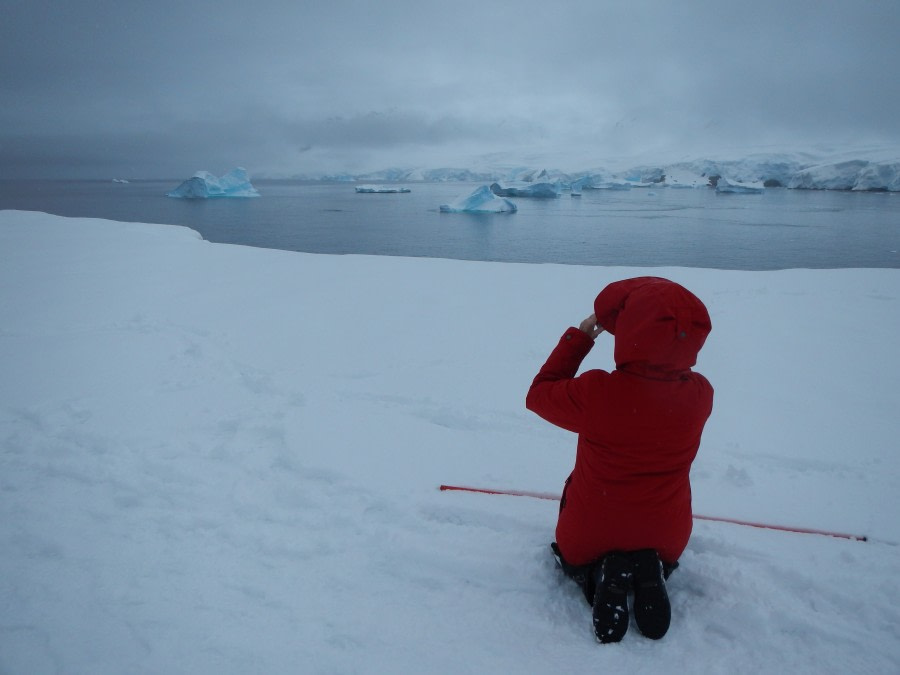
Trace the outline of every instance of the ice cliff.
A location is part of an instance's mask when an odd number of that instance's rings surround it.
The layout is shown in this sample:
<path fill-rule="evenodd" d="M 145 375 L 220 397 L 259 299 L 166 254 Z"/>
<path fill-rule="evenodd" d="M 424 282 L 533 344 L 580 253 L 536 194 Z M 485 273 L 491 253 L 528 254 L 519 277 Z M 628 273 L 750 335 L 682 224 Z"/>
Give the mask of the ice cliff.
<path fill-rule="evenodd" d="M 823 164 L 806 168 L 795 173 L 787 183 L 787 187 L 801 189 L 843 190 L 864 191 L 900 191 L 900 162 L 885 162 L 879 163 L 860 160 L 852 160 L 829 164 Z"/>
<path fill-rule="evenodd" d="M 744 182 L 733 180 L 723 176 L 718 179 L 716 186 L 716 192 L 721 193 L 755 194 L 762 193 L 765 188 L 763 183 L 759 181 L 749 182 Z"/>

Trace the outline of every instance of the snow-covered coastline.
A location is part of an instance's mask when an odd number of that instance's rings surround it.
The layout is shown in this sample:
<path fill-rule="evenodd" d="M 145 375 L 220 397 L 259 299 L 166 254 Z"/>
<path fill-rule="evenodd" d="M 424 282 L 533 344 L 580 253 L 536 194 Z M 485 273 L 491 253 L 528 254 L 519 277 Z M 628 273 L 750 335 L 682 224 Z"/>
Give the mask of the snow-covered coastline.
<path fill-rule="evenodd" d="M 441 482 L 557 492 L 571 466 L 575 439 L 524 411 L 526 387 L 565 327 L 584 318 L 598 289 L 611 280 L 648 273 L 648 269 L 485 263 L 429 259 L 316 255 L 212 244 L 185 228 L 2 211 L 0 215 L 0 581 L 0 672 L 31 673 L 559 672 L 560 664 L 574 672 L 896 672 L 900 666 L 900 550 L 897 391 L 900 369 L 894 345 L 900 326 L 900 270 L 869 269 L 754 272 L 654 267 L 697 293 L 710 309 L 714 329 L 697 366 L 716 386 L 715 408 L 692 475 L 697 513 L 866 534 L 868 543 L 700 522 L 670 586 L 675 618 L 666 639 L 652 644 L 632 629 L 620 645 L 598 646 L 592 638 L 589 611 L 578 591 L 555 571 L 549 552 L 557 504 L 543 500 L 438 492 Z M 610 368 L 612 347 L 602 337 L 584 366 Z"/>

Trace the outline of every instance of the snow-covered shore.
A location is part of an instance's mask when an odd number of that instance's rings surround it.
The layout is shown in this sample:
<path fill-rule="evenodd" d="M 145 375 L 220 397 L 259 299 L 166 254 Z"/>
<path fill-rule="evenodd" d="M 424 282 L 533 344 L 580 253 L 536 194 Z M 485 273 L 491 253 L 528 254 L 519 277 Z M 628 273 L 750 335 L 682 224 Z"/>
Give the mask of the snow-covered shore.
<path fill-rule="evenodd" d="M 306 254 L 212 244 L 185 228 L 2 211 L 0 220 L 0 673 L 384 673 L 731 672 L 887 673 L 900 671 L 900 458 L 897 453 L 900 365 L 895 346 L 900 329 L 900 270 L 798 270 L 747 272 L 677 268 L 608 268 Z M 692 473 L 696 513 L 865 534 L 868 543 L 700 521 L 670 586 L 674 624 L 664 640 L 650 643 L 632 627 L 622 644 L 601 646 L 592 639 L 589 609 L 574 586 L 559 576 L 549 554 L 557 505 L 547 500 L 438 492 L 440 483 L 558 492 L 574 458 L 574 438 L 524 411 L 524 391 L 563 330 L 590 313 L 593 297 L 608 281 L 648 273 L 670 277 L 694 291 L 709 306 L 714 329 L 697 365 L 716 387 L 715 409 Z M 584 366 L 611 367 L 610 336 L 602 336 Z"/>

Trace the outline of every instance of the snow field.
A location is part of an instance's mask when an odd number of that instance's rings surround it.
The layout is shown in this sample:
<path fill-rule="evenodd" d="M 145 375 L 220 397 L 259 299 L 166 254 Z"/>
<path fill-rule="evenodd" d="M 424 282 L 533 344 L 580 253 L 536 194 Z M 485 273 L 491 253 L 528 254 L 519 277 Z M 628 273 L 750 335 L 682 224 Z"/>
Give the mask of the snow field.
<path fill-rule="evenodd" d="M 550 672 L 610 669 L 614 672 L 894 672 L 900 669 L 900 555 L 898 425 L 900 274 L 897 270 L 792 270 L 781 272 L 568 267 L 354 256 L 322 256 L 209 244 L 185 228 L 0 212 L 0 576 L 0 673 L 245 673 Z M 867 534 L 869 543 L 697 521 L 681 567 L 670 580 L 673 627 L 660 643 L 644 640 L 633 625 L 622 644 L 601 646 L 593 641 L 589 610 L 577 588 L 556 572 L 549 552 L 558 504 L 549 500 L 438 492 L 441 483 L 557 492 L 572 465 L 575 439 L 523 410 L 526 388 L 563 330 L 590 314 L 593 297 L 608 281 L 648 273 L 670 277 L 694 291 L 709 306 L 714 329 L 697 365 L 716 387 L 716 406 L 692 473 L 696 513 Z M 585 367 L 612 365 L 610 336 L 601 336 Z"/>

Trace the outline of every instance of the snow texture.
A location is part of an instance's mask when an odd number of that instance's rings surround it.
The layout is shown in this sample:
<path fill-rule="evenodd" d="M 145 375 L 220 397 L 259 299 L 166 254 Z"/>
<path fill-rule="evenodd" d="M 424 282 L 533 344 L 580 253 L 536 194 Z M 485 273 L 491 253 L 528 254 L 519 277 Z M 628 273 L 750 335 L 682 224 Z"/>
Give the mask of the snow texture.
<path fill-rule="evenodd" d="M 251 184 L 245 168 L 238 167 L 219 178 L 206 171 L 199 171 L 191 178 L 183 182 L 175 189 L 166 194 L 170 197 L 187 198 L 256 197 L 260 196 L 258 190 Z"/>
<path fill-rule="evenodd" d="M 868 543 L 696 520 L 693 537 L 669 585 L 673 626 L 659 643 L 643 639 L 633 625 L 620 645 L 597 645 L 580 591 L 556 570 L 549 550 L 558 508 L 556 501 L 437 491 L 441 483 L 557 492 L 572 466 L 575 438 L 524 410 L 525 391 L 564 329 L 589 314 L 594 296 L 607 282 L 649 272 L 645 269 L 487 263 L 412 258 L 314 255 L 207 243 L 189 229 L 0 211 L 0 672 L 13 674 L 464 673 L 900 673 L 900 480 L 897 335 L 900 330 L 900 270 L 791 270 L 765 273 L 655 267 L 651 272 L 684 283 L 708 304 L 714 327 L 697 366 L 716 386 L 716 404 L 692 473 L 696 513 L 870 535 Z M 610 336 L 602 335 L 584 367 L 612 367 Z"/>
<path fill-rule="evenodd" d="M 449 213 L 497 213 L 506 212 L 513 213 L 517 211 L 517 207 L 514 203 L 507 199 L 499 197 L 492 192 L 490 186 L 484 185 L 475 190 L 468 196 L 462 197 L 449 204 L 440 205 L 439 211 Z"/>

